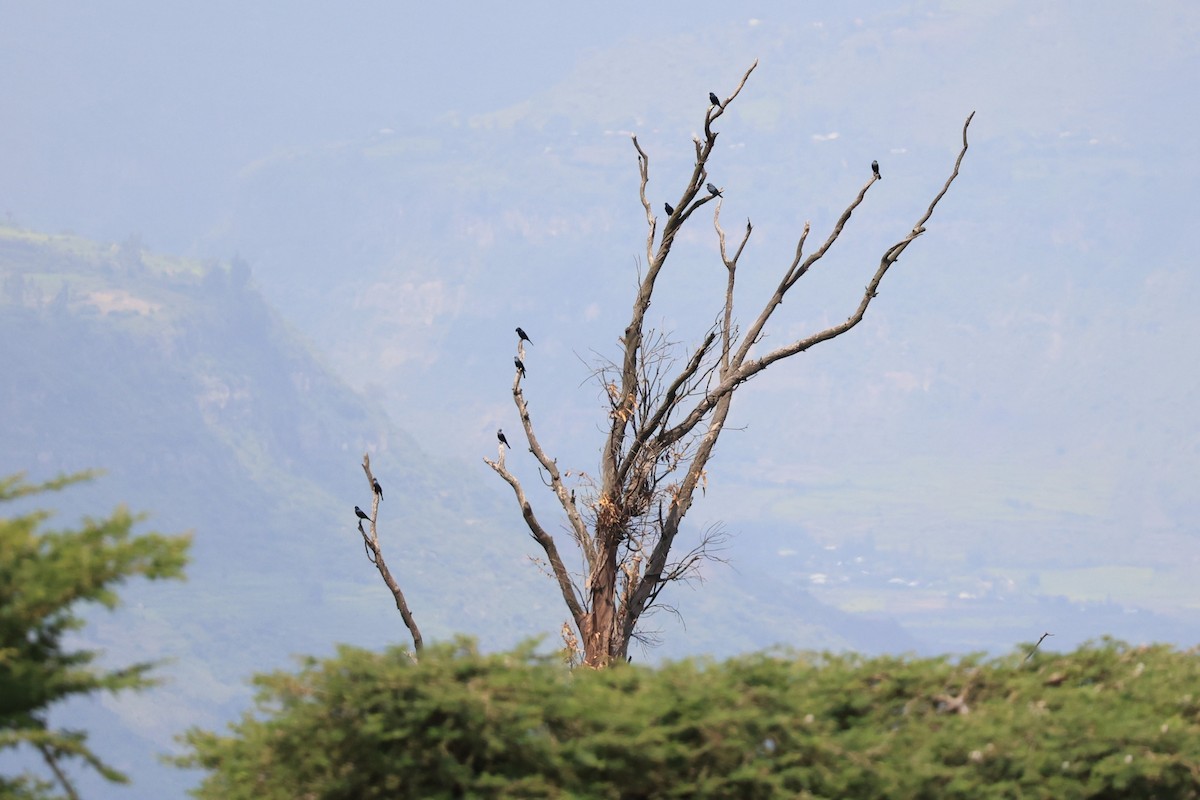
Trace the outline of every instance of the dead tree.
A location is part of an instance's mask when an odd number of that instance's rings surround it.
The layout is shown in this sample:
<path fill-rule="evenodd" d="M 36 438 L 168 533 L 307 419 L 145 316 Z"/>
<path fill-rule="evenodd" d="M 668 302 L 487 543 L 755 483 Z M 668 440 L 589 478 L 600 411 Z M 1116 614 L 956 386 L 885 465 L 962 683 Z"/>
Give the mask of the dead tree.
<path fill-rule="evenodd" d="M 370 467 L 369 454 L 364 454 L 362 465 L 373 499 L 371 513 L 369 519 L 369 533 L 363 528 L 362 519 L 359 520 L 358 529 L 363 539 L 364 546 L 368 559 L 378 570 L 386 585 L 392 594 L 403 621 L 410 632 L 414 646 L 414 657 L 419 654 L 423 646 L 423 640 L 421 634 L 400 587 L 387 566 L 379 542 L 377 530 L 378 515 L 382 494 Z"/>
<path fill-rule="evenodd" d="M 706 476 L 706 466 L 727 420 L 735 390 L 767 367 L 848 332 L 862 320 L 888 270 L 920 235 L 957 175 L 967 149 L 967 131 L 974 112 L 963 125 L 962 146 L 950 175 L 911 230 L 885 250 L 855 309 L 844 321 L 761 354 L 755 351 L 771 317 L 793 286 L 828 252 L 879 177 L 876 169 L 840 216 L 826 240 L 806 257 L 807 222 L 800 234 L 794 257 L 751 325 L 742 333 L 734 320 L 734 294 L 738 263 L 753 231 L 750 222 L 731 254 L 720 221 L 720 192 L 708 182 L 707 166 L 719 134 L 711 126 L 733 104 L 758 62 L 754 62 L 730 97 L 706 111 L 703 141 L 695 137 L 695 166 L 678 200 L 666 218 L 661 233 L 647 193 L 650 160 L 633 136 L 640 174 L 640 200 L 647 218 L 646 263 L 628 324 L 620 340 L 620 358 L 597 371 L 609 399 L 607 434 L 597 476 L 563 474 L 537 438 L 518 370 L 511 390 L 530 449 L 565 515 L 569 532 L 582 557 L 583 576 L 570 573 L 555 541 L 537 516 L 519 480 L 506 468 L 503 444 L 497 461 L 485 460 L 513 489 L 530 532 L 544 552 L 583 646 L 582 663 L 597 668 L 624 659 L 644 614 L 659 603 L 664 586 L 695 574 L 697 565 L 711 554 L 713 539 L 707 536 L 683 557 L 672 556 L 681 524 Z M 714 324 L 685 358 L 674 358 L 675 348 L 660 334 L 645 328 L 645 316 L 679 230 L 702 208 L 714 202 L 714 227 L 727 277 L 723 307 Z M 579 502 L 565 477 L 584 490 Z M 518 358 L 524 361 L 524 341 L 518 341 Z"/>

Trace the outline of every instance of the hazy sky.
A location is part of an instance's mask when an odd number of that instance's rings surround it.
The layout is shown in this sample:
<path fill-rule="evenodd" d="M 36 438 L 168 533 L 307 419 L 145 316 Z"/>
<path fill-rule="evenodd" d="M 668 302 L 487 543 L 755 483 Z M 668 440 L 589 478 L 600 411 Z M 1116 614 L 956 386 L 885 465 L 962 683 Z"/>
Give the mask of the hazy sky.
<path fill-rule="evenodd" d="M 667 10 L 621 2 L 568 9 L 553 3 L 529 3 L 516 7 L 485 3 L 461 4 L 456 11 L 429 3 L 245 3 L 159 4 L 142 2 L 34 4 L 0 3 L 5 22 L 0 34 L 0 69 L 5 122 L 1 136 L 5 205 L 13 212 L 30 213 L 22 192 L 46 173 L 70 171 L 88 188 L 101 193 L 100 182 L 112 182 L 111 191 L 162 190 L 159 181 L 207 173 L 219 179 L 278 148 L 361 136 L 382 126 L 432 120 L 451 112 L 474 114 L 505 108 L 556 82 L 588 48 L 606 47 L 643 27 L 661 33 L 690 27 L 691 21 Z M 47 208 L 42 224 L 54 225 L 53 211 Z"/>

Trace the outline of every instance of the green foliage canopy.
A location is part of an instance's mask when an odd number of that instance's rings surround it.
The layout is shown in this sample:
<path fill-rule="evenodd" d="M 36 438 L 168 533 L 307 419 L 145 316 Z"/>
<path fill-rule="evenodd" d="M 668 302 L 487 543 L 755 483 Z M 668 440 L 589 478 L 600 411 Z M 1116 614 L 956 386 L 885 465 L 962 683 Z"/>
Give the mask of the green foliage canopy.
<path fill-rule="evenodd" d="M 177 763 L 210 771 L 196 795 L 202 798 L 726 798 L 1194 798 L 1200 796 L 1200 658 L 1162 646 L 1135 648 L 1108 639 L 1061 656 L 1038 651 L 1027 662 L 1024 651 L 992 661 L 774 653 L 751 655 L 720 663 L 684 661 L 654 669 L 632 666 L 573 672 L 528 648 L 486 656 L 466 641 L 426 648 L 418 664 L 401 648 L 379 654 L 344 646 L 333 659 L 307 659 L 298 672 L 258 676 L 258 715 L 247 715 L 224 736 L 194 729 L 185 738 L 192 751 Z"/>
<path fill-rule="evenodd" d="M 40 528 L 50 514 L 44 510 L 0 519 L 0 751 L 27 744 L 37 750 L 66 792 L 74 794 L 60 765 L 66 759 L 80 759 L 113 782 L 127 782 L 126 776 L 104 763 L 88 746 L 85 731 L 51 729 L 46 718 L 51 707 L 64 699 L 103 691 L 138 690 L 156 683 L 149 673 L 154 663 L 139 663 L 111 671 L 95 668 L 96 651 L 66 649 L 63 636 L 84 626 L 78 610 L 86 603 L 98 603 L 111 610 L 119 604 L 116 588 L 130 578 L 138 575 L 151 579 L 182 578 L 190 536 L 133 535 L 132 529 L 139 517 L 120 507 L 105 519 L 86 518 L 78 530 L 47 531 Z M 86 472 L 35 485 L 26 483 L 21 474 L 0 479 L 0 503 L 59 489 L 92 477 Z M 13 777 L 0 776 L 0 796 L 48 797 L 53 784 L 27 773 Z"/>

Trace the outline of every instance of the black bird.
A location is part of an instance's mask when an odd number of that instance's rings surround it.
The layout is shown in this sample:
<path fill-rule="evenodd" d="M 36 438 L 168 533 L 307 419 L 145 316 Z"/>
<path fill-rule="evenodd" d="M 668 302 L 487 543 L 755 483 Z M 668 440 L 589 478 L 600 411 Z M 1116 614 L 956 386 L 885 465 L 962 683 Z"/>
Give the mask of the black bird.
<path fill-rule="evenodd" d="M 519 357 L 514 356 L 514 364 L 516 368 L 519 372 L 522 378 L 526 378 L 526 372 L 525 367 L 523 363 Z"/>
<path fill-rule="evenodd" d="M 674 210 L 672 206 L 668 203 L 664 203 L 664 207 L 666 212 L 669 216 L 674 214 Z"/>
<path fill-rule="evenodd" d="M 873 174 L 876 179 L 881 179 L 879 164 L 877 160 L 873 160 L 871 166 Z"/>
<path fill-rule="evenodd" d="M 709 99 L 711 104 L 716 106 L 721 107 L 720 101 L 716 94 L 710 91 L 709 95 Z"/>
<path fill-rule="evenodd" d="M 529 338 L 525 332 L 521 327 L 517 327 L 515 330 L 519 338 L 519 341 L 524 341 L 529 342 L 532 346 L 532 342 Z"/>
<path fill-rule="evenodd" d="M 383 491 L 380 484 L 376 478 L 372 481 L 374 493 L 379 496 L 380 500 L 383 501 Z"/>
<path fill-rule="evenodd" d="M 715 186 L 711 183 L 707 183 L 706 187 L 709 192 L 711 196 L 723 197 L 722 192 Z"/>
<path fill-rule="evenodd" d="M 508 442 L 502 430 L 503 429 L 497 429 L 497 437 L 500 443 L 507 447 L 511 450 L 511 446 Z"/>
<path fill-rule="evenodd" d="M 364 520 L 370 520 L 370 517 L 356 505 L 354 509 L 356 515 L 359 519 Z"/>

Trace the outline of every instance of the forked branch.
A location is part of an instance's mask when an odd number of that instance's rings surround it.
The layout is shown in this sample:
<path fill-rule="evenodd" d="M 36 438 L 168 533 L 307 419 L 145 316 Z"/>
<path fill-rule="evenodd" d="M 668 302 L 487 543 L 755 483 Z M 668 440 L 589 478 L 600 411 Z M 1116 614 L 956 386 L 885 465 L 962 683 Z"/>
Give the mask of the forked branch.
<path fill-rule="evenodd" d="M 796 270 L 796 274 L 781 283 L 767 303 L 739 346 L 730 371 L 715 388 L 699 401 L 681 422 L 662 435 L 666 443 L 673 442 L 686 435 L 727 396 L 743 383 L 773 363 L 797 354 L 845 333 L 861 322 L 886 273 L 912 241 L 925 232 L 925 227 L 937 205 L 957 176 L 968 147 L 967 130 L 974 115 L 972 111 L 963 127 L 963 143 L 950 176 L 911 231 L 899 241 L 885 250 L 875 273 L 867 285 L 856 309 L 845 321 L 783 346 L 757 359 L 747 360 L 749 351 L 772 314 L 796 280 L 827 252 L 840 235 L 853 210 L 863 201 L 866 192 L 877 179 L 873 178 L 859 193 L 839 219 L 829 239 Z M 798 253 L 807 234 L 807 224 Z"/>
<path fill-rule="evenodd" d="M 496 461 L 482 459 L 511 486 L 521 508 L 523 517 L 532 536 L 545 553 L 564 601 L 575 623 L 582 632 L 585 614 L 583 606 L 553 538 L 540 523 L 520 482 L 505 465 L 505 446 L 501 443 Z M 512 393 L 519 412 L 525 434 L 530 446 L 530 451 L 550 475 L 552 488 L 568 516 L 575 539 L 588 561 L 589 569 L 593 568 L 595 554 L 590 535 L 577 509 L 573 497 L 563 482 L 555 461 L 547 456 L 536 437 L 530 415 L 520 385 L 522 375 L 519 370 L 514 377 Z M 524 357 L 523 343 L 519 343 L 519 359 Z"/>
<path fill-rule="evenodd" d="M 705 117 L 705 141 L 696 143 L 697 157 L 692 176 L 676 206 L 676 213 L 670 216 L 656 252 L 651 254 L 656 223 L 646 193 L 648 179 L 648 158 L 634 136 L 633 143 L 638 154 L 641 202 L 648 216 L 647 268 L 638 290 L 629 326 L 625 330 L 623 339 L 624 351 L 621 372 L 621 397 L 633 396 L 637 388 L 637 354 L 642 346 L 644 319 L 658 276 L 669 254 L 677 229 L 693 210 L 713 199 L 711 194 L 697 201 L 696 197 L 707 179 L 706 165 L 715 145 L 718 134 L 711 129 L 712 122 L 721 116 L 730 103 L 737 97 L 758 63 L 757 58 L 743 76 L 736 89 L 719 107 L 710 107 Z M 622 451 L 627 428 L 624 420 L 613 418 L 603 460 L 602 483 L 609 486 L 615 477 L 616 455 Z"/>
<path fill-rule="evenodd" d="M 389 590 L 392 594 L 403 621 L 410 632 L 413 641 L 415 654 L 419 654 L 423 647 L 423 639 L 414 617 L 409 608 L 401 588 L 388 568 L 379 543 L 377 528 L 378 514 L 382 496 L 370 467 L 369 454 L 364 453 L 362 465 L 369 489 L 373 497 L 372 509 L 369 522 L 370 532 L 364 531 L 361 520 L 358 529 L 364 540 L 364 546 L 367 551 L 369 560 L 375 565 Z"/>

